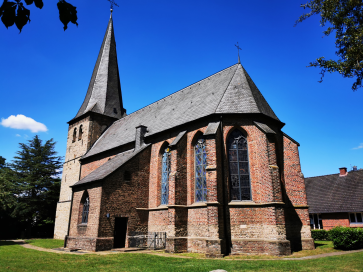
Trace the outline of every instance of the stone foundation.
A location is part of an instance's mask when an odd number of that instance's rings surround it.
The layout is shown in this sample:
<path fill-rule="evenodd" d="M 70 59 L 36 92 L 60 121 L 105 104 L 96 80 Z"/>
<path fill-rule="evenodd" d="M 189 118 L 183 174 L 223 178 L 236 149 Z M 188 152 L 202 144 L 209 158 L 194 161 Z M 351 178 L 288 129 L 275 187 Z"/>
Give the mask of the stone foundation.
<path fill-rule="evenodd" d="M 66 246 L 68 248 L 75 248 L 88 251 L 101 251 L 110 250 L 113 248 L 114 238 L 112 237 L 101 238 L 89 237 L 67 237 Z"/>
<path fill-rule="evenodd" d="M 191 252 L 204 253 L 208 255 L 208 257 L 219 257 L 221 256 L 225 246 L 225 242 L 224 240 L 215 238 L 216 239 L 206 237 L 206 238 L 201 237 L 199 238 L 189 238 L 188 241 L 188 252 Z"/>
<path fill-rule="evenodd" d="M 164 251 L 171 253 L 178 253 L 187 252 L 188 246 L 188 238 L 184 237 L 171 237 L 166 239 L 166 250 Z"/>
<path fill-rule="evenodd" d="M 315 249 L 315 246 L 313 238 L 303 238 L 301 241 L 302 245 L 302 249 L 305 250 L 311 250 Z"/>
<path fill-rule="evenodd" d="M 281 255 L 291 255 L 290 241 L 286 240 L 275 240 L 253 239 L 232 239 L 232 245 L 231 254 L 264 254 L 280 256 Z"/>

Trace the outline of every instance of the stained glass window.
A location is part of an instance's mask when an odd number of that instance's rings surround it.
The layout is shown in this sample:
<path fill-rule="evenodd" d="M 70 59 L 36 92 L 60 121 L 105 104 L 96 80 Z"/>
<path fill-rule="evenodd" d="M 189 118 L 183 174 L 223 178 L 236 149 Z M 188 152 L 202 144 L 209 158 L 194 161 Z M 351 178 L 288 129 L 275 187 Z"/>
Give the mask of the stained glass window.
<path fill-rule="evenodd" d="M 200 202 L 207 201 L 207 194 L 206 173 L 206 159 L 207 157 L 205 141 L 204 139 L 200 139 L 197 142 L 196 146 L 195 144 L 195 198 L 196 202 Z"/>
<path fill-rule="evenodd" d="M 168 204 L 169 192 L 169 183 L 170 163 L 170 155 L 169 148 L 167 148 L 162 156 L 162 173 L 161 192 L 161 203 L 162 205 L 166 205 Z"/>
<path fill-rule="evenodd" d="M 88 222 L 89 206 L 89 197 L 87 197 L 83 205 L 82 219 L 82 223 L 85 224 Z"/>
<path fill-rule="evenodd" d="M 230 135 L 227 142 L 228 146 L 229 167 L 230 177 L 231 200 L 251 200 L 251 189 L 249 171 L 248 152 L 247 141 L 246 139 L 239 130 L 234 130 Z"/>

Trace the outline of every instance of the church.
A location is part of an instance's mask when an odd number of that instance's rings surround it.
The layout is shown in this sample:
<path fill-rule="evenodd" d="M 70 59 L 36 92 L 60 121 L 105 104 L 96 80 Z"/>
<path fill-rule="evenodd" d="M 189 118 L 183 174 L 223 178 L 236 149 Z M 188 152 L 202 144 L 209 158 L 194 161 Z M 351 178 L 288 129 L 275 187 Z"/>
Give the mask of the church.
<path fill-rule="evenodd" d="M 62 179 L 60 198 L 57 206 L 54 238 L 65 239 L 65 247 L 94 251 L 109 250 L 116 248 L 148 247 L 153 242 L 152 237 L 161 237 L 166 252 L 200 252 L 212 257 L 218 257 L 230 254 L 256 254 L 289 255 L 292 251 L 315 248 L 311 237 L 308 208 L 304 180 L 301 170 L 298 148 L 300 144 L 281 130 L 285 124 L 277 117 L 255 84 L 239 61 L 235 64 L 137 111 L 127 115 L 122 99 L 112 15 L 111 16 L 84 101 L 75 117 L 69 121 L 67 147 Z"/>

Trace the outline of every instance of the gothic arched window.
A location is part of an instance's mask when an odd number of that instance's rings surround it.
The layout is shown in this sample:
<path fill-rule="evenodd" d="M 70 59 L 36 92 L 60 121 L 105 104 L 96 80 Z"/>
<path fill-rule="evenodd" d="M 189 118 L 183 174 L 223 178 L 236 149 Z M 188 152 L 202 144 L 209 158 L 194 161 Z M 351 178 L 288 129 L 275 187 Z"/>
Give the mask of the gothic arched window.
<path fill-rule="evenodd" d="M 201 138 L 197 142 L 195 146 L 195 200 L 196 202 L 200 202 L 207 201 L 207 194 L 206 173 L 206 159 L 207 157 L 205 140 Z"/>
<path fill-rule="evenodd" d="M 83 204 L 82 219 L 81 223 L 83 224 L 87 224 L 88 220 L 89 208 L 90 203 L 89 202 L 89 197 L 87 196 Z"/>
<path fill-rule="evenodd" d="M 81 140 L 82 139 L 83 131 L 83 127 L 84 126 L 80 125 L 79 132 L 78 140 Z"/>
<path fill-rule="evenodd" d="M 165 151 L 162 156 L 162 172 L 161 191 L 161 203 L 162 205 L 166 205 L 168 204 L 169 192 L 169 183 L 170 163 L 170 155 L 169 148 L 166 148 Z"/>
<path fill-rule="evenodd" d="M 229 162 L 230 183 L 231 189 L 231 200 L 251 200 L 251 187 L 249 173 L 248 148 L 246 139 L 240 131 L 236 129 L 230 135 L 228 139 L 227 143 Z"/>
<path fill-rule="evenodd" d="M 73 142 L 77 141 L 76 140 L 77 130 L 77 128 L 74 128 L 73 135 L 72 143 Z"/>

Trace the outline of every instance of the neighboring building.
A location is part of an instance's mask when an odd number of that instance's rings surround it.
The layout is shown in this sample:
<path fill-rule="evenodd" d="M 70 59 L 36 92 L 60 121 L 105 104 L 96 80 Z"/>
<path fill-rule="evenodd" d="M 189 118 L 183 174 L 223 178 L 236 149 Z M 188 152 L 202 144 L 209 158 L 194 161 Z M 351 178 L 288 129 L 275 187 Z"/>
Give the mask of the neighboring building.
<path fill-rule="evenodd" d="M 301 171 L 298 149 L 299 144 L 280 130 L 285 125 L 277 117 L 241 64 L 236 64 L 128 115 L 123 108 L 112 19 L 111 17 L 85 99 L 76 117 L 69 122 L 68 143 L 56 220 L 55 237 L 66 238 L 67 247 L 91 250 L 108 250 L 114 247 L 133 247 L 141 244 L 151 244 L 144 238 L 151 234 L 162 233 L 166 240 L 166 250 L 170 252 L 201 252 L 212 255 L 246 253 L 261 253 L 279 255 L 291 254 L 291 250 L 310 249 L 314 248 L 310 230 L 304 181 Z"/>
<path fill-rule="evenodd" d="M 323 229 L 328 230 L 337 226 L 352 227 L 363 227 L 363 170 L 358 170 L 354 166 L 353 171 L 347 172 L 347 168 L 343 167 L 344 168 L 339 168 L 341 173 L 329 175 L 305 178 L 306 191 L 309 208 L 310 223 L 311 229 Z"/>

